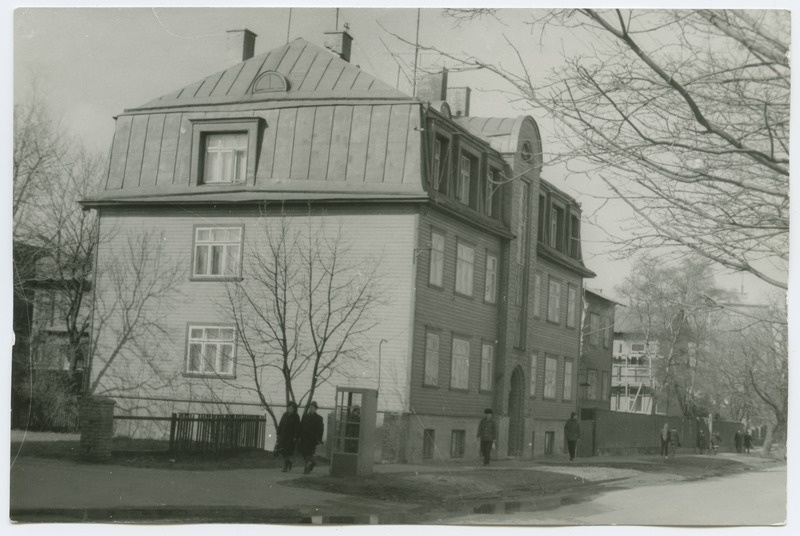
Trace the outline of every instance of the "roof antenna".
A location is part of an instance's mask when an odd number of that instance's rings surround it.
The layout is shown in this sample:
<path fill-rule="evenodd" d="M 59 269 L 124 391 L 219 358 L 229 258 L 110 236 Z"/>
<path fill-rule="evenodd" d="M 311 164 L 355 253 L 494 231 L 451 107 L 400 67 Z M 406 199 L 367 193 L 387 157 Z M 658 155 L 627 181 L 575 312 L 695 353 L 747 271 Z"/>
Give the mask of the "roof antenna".
<path fill-rule="evenodd" d="M 336 8 L 335 11 L 335 31 L 338 32 L 339 24 L 339 8 Z"/>
<path fill-rule="evenodd" d="M 418 63 L 419 43 L 420 12 L 421 11 L 418 7 L 417 13 L 416 34 L 415 43 L 414 66 L 413 73 L 412 96 L 416 98 L 417 82 L 417 67 Z"/>
<path fill-rule="evenodd" d="M 289 14 L 287 28 L 286 42 L 288 45 L 290 38 L 291 19 L 292 17 L 292 8 L 289 8 Z"/>

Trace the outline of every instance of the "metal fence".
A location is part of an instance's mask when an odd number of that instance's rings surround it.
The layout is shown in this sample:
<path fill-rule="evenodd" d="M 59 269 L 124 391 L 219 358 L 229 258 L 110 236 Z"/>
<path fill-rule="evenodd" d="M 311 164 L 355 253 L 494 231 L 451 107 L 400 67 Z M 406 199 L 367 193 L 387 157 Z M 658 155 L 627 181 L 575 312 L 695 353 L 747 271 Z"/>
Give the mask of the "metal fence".
<path fill-rule="evenodd" d="M 170 424 L 170 431 L 169 450 L 174 454 L 188 453 L 209 454 L 217 454 L 247 449 L 263 449 L 266 426 L 266 415 L 261 415 L 205 414 L 173 413 Z"/>

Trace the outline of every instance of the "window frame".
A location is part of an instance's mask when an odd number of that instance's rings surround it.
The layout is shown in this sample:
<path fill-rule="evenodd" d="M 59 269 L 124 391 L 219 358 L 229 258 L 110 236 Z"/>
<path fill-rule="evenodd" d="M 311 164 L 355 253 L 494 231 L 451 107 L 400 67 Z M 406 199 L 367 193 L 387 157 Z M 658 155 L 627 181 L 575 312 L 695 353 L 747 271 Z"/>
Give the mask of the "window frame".
<path fill-rule="evenodd" d="M 549 236 L 550 242 L 550 246 L 560 252 L 564 252 L 565 219 L 566 219 L 567 208 L 564 204 L 554 201 L 551 203 L 550 216 L 550 231 Z"/>
<path fill-rule="evenodd" d="M 587 369 L 587 393 L 586 398 L 589 400 L 598 400 L 599 393 L 598 386 L 599 377 L 598 370 L 594 369 Z M 592 382 L 592 377 L 594 378 L 594 382 Z"/>
<path fill-rule="evenodd" d="M 191 185 L 207 188 L 221 188 L 240 187 L 244 185 L 254 185 L 259 154 L 258 140 L 263 119 L 259 117 L 240 117 L 236 118 L 208 119 L 189 119 L 192 126 L 192 156 L 190 166 Z M 247 138 L 247 163 L 244 177 L 241 181 L 205 183 L 204 178 L 205 152 L 205 139 L 209 134 L 244 133 Z"/>
<path fill-rule="evenodd" d="M 574 374 L 574 367 L 573 360 L 564 358 L 564 360 L 562 390 L 562 401 L 572 401 L 574 398 L 572 378 Z M 569 366 L 569 374 L 566 372 Z"/>
<path fill-rule="evenodd" d="M 466 445 L 466 431 L 462 429 L 451 429 L 450 459 L 460 459 L 465 457 Z"/>
<path fill-rule="evenodd" d="M 237 359 L 238 337 L 237 331 L 235 325 L 223 324 L 208 322 L 188 322 L 186 326 L 185 351 L 183 369 L 183 374 L 185 377 L 208 378 L 235 379 L 237 370 Z M 204 338 L 200 340 L 204 346 L 208 340 L 205 331 L 209 329 L 230 329 L 233 334 L 233 338 L 229 341 L 218 339 L 214 340 L 218 345 L 216 357 L 217 361 L 214 366 L 219 365 L 219 344 L 229 342 L 232 347 L 230 358 L 231 364 L 231 372 L 227 373 L 219 372 L 213 369 L 211 372 L 205 371 L 196 371 L 190 370 L 191 346 L 194 340 L 191 335 L 192 329 L 203 329 L 204 333 Z M 205 364 L 204 358 L 201 362 Z"/>
<path fill-rule="evenodd" d="M 548 302 L 547 321 L 553 324 L 560 325 L 561 315 L 562 283 L 561 279 L 557 279 L 550 275 L 548 276 Z M 554 293 L 554 285 L 558 286 L 558 290 Z M 552 300 L 555 294 L 556 300 Z"/>
<path fill-rule="evenodd" d="M 603 401 L 609 401 L 610 397 L 610 375 L 608 370 L 601 371 L 600 400 Z"/>
<path fill-rule="evenodd" d="M 529 397 L 534 399 L 537 395 L 538 379 L 538 352 L 532 352 L 529 357 Z"/>
<path fill-rule="evenodd" d="M 595 347 L 599 345 L 601 341 L 601 334 L 600 332 L 601 328 L 600 315 L 594 312 L 590 312 L 589 317 L 589 346 Z"/>
<path fill-rule="evenodd" d="M 471 299 L 474 299 L 474 287 L 476 255 L 477 249 L 474 244 L 465 241 L 457 237 L 456 242 L 456 267 L 455 274 L 454 293 L 459 296 Z M 460 256 L 461 247 L 472 250 L 472 261 L 470 265 L 469 290 L 469 294 L 459 289 L 460 273 L 459 267 L 462 260 Z"/>
<path fill-rule="evenodd" d="M 497 284 L 499 268 L 499 256 L 487 250 L 485 254 L 484 293 L 484 303 L 495 305 L 497 304 Z M 489 260 L 494 259 L 494 270 L 490 271 L 489 266 Z M 489 282 L 491 281 L 492 290 L 490 294 Z M 492 277 L 490 281 L 490 272 Z"/>
<path fill-rule="evenodd" d="M 534 289 L 533 308 L 534 318 L 541 318 L 542 288 L 542 273 L 537 270 L 534 274 Z"/>
<path fill-rule="evenodd" d="M 193 225 L 193 229 L 190 270 L 190 281 L 242 281 L 242 276 L 243 254 L 245 239 L 245 228 L 244 224 L 234 224 L 197 224 Z M 240 237 L 238 246 L 239 250 L 236 273 L 232 274 L 196 274 L 197 260 L 198 232 L 203 229 L 210 231 L 224 229 L 236 228 L 240 230 Z M 225 248 L 223 258 L 227 258 L 227 248 L 234 242 L 220 242 Z M 208 254 L 207 263 L 211 263 L 211 255 Z M 209 248 L 216 243 L 209 241 L 208 244 Z"/>
<path fill-rule="evenodd" d="M 543 399 L 550 400 L 555 400 L 557 397 L 558 361 L 558 357 L 545 354 L 545 362 L 543 388 Z M 552 395 L 548 395 L 548 387 L 552 387 Z M 549 369 L 548 364 L 552 364 L 554 365 L 551 371 Z"/>
<path fill-rule="evenodd" d="M 423 440 L 422 459 L 433 459 L 436 450 L 435 445 L 435 429 L 423 429 Z"/>
<path fill-rule="evenodd" d="M 470 365 L 471 357 L 471 342 L 469 337 L 456 334 L 453 334 L 451 338 L 451 352 L 450 375 L 449 389 L 451 390 L 468 392 L 469 388 Z M 454 374 L 455 370 L 456 356 L 456 341 L 466 343 L 467 347 L 467 351 L 466 356 L 460 355 L 457 357 L 465 362 L 465 384 L 463 387 L 454 383 L 455 378 Z"/>
<path fill-rule="evenodd" d="M 425 350 L 423 362 L 423 387 L 438 387 L 439 383 L 441 358 L 442 338 L 441 331 L 435 329 L 430 327 L 426 327 L 425 332 Z M 436 360 L 436 373 L 435 382 L 433 383 L 428 382 L 429 346 L 429 337 L 434 335 L 437 339 Z"/>
<path fill-rule="evenodd" d="M 570 283 L 567 283 L 567 308 L 566 327 L 570 329 L 575 329 L 577 324 L 577 298 L 578 294 L 576 286 Z"/>
<path fill-rule="evenodd" d="M 481 347 L 481 360 L 480 371 L 479 392 L 493 392 L 494 358 L 494 344 L 482 342 Z M 487 356 L 486 352 L 487 348 L 489 351 L 488 367 L 484 366 L 487 362 Z M 486 382 L 487 386 L 484 385 Z"/>
<path fill-rule="evenodd" d="M 428 286 L 434 288 L 441 290 L 444 289 L 444 276 L 445 268 L 446 246 L 447 242 L 445 233 L 442 232 L 435 228 L 431 228 L 430 234 L 431 246 L 429 257 Z M 434 255 L 436 253 L 441 253 L 441 262 L 439 266 L 439 277 L 440 281 L 438 284 L 433 281 Z M 434 235 L 442 238 L 442 247 L 441 251 L 437 250 L 435 247 Z"/>

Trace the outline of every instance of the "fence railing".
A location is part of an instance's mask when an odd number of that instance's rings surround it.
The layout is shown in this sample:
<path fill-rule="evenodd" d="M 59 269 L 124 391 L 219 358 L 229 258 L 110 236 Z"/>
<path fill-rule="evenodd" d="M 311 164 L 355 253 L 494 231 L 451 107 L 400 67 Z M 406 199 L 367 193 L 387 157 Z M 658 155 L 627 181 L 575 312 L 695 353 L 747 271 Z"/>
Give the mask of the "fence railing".
<path fill-rule="evenodd" d="M 169 449 L 174 454 L 186 453 L 217 454 L 246 449 L 263 449 L 266 426 L 266 415 L 236 415 L 226 414 L 222 415 L 206 414 L 173 413 L 170 424 L 170 436 Z"/>

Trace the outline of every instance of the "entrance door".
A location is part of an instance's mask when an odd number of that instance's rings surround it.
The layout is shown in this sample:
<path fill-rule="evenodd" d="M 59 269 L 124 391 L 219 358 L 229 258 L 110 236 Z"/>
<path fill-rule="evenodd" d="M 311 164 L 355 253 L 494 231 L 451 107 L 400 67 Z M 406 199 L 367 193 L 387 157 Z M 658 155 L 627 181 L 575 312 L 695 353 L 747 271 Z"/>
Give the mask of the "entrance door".
<path fill-rule="evenodd" d="M 508 445 L 508 456 L 520 456 L 523 454 L 524 442 L 524 402 L 525 398 L 524 389 L 524 374 L 519 366 L 514 369 L 511 377 L 508 401 L 509 428 Z"/>

